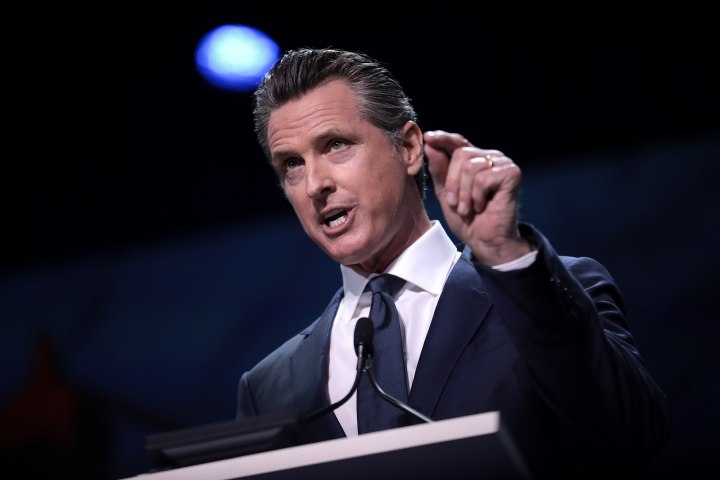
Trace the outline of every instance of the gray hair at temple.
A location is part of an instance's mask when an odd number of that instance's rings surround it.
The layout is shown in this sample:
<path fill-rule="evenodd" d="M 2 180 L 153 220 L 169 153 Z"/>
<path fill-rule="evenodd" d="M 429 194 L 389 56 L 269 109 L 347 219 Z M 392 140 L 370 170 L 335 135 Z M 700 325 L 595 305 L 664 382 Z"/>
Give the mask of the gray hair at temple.
<path fill-rule="evenodd" d="M 265 75 L 254 94 L 254 107 L 253 112 L 257 139 L 265 154 L 270 160 L 270 152 L 267 136 L 268 123 L 271 113 L 289 101 L 296 99 L 331 79 L 344 79 L 358 95 L 358 107 L 361 115 L 378 128 L 387 136 L 399 152 L 403 139 L 402 129 L 408 120 L 417 121 L 417 115 L 401 85 L 387 69 L 377 61 L 362 53 L 329 48 L 316 49 L 308 48 L 287 51 Z M 415 177 L 421 196 L 425 199 L 426 185 L 425 164 Z"/>

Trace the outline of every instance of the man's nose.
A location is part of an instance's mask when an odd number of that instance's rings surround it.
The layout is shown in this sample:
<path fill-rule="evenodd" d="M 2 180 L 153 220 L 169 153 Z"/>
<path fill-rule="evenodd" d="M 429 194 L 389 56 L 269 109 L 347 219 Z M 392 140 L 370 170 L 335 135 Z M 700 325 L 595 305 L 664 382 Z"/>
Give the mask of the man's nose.
<path fill-rule="evenodd" d="M 315 199 L 319 199 L 325 194 L 334 190 L 334 183 L 332 167 L 322 158 L 312 161 L 306 161 L 306 189 L 308 197 Z"/>

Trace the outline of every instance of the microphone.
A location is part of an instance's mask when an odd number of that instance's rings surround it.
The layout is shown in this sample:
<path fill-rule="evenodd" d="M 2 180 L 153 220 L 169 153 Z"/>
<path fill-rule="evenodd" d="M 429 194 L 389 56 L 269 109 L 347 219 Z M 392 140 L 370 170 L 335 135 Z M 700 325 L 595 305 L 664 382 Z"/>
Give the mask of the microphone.
<path fill-rule="evenodd" d="M 369 356 L 373 354 L 373 346 L 374 326 L 371 320 L 367 317 L 360 317 L 356 323 L 354 334 L 354 343 L 356 355 L 358 356 L 358 364 L 357 368 L 360 372 L 364 367 L 365 362 Z"/>
<path fill-rule="evenodd" d="M 354 334 L 354 346 L 358 359 L 356 376 L 353 384 L 350 390 L 343 398 L 336 402 L 315 411 L 302 418 L 302 422 L 307 422 L 315 419 L 339 407 L 347 401 L 353 394 L 357 390 L 362 372 L 366 370 L 366 364 L 368 357 L 372 352 L 372 343 L 374 328 L 371 320 L 366 317 L 360 317 L 356 323 Z"/>

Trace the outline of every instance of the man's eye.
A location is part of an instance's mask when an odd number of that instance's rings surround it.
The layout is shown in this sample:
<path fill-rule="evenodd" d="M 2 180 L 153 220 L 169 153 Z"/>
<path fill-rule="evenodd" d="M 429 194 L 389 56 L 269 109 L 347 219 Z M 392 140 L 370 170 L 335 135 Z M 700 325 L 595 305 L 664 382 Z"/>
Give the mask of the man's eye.
<path fill-rule="evenodd" d="M 287 170 L 291 170 L 300 166 L 301 166 L 301 162 L 297 159 L 287 159 L 285 163 L 285 169 Z"/>
<path fill-rule="evenodd" d="M 330 150 L 336 150 L 342 148 L 345 144 L 345 142 L 341 140 L 334 140 L 330 142 L 329 147 Z"/>

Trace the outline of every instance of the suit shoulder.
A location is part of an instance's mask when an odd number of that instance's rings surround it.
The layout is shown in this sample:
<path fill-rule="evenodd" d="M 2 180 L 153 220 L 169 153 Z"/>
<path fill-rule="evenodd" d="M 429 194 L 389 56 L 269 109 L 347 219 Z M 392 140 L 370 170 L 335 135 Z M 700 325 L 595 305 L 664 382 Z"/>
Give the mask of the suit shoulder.
<path fill-rule="evenodd" d="M 318 320 L 317 319 L 297 334 L 287 340 L 266 356 L 247 373 L 251 376 L 259 376 L 264 377 L 267 375 L 272 375 L 279 369 L 287 369 L 286 363 L 292 355 L 297 349 L 300 344 L 313 330 Z"/>

